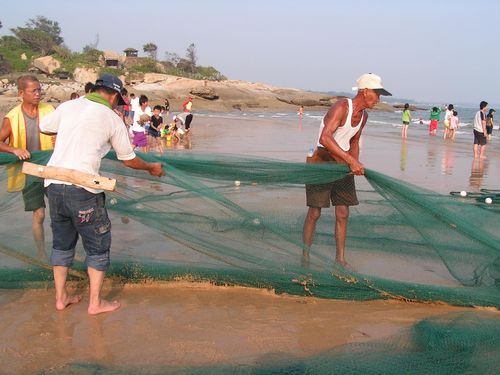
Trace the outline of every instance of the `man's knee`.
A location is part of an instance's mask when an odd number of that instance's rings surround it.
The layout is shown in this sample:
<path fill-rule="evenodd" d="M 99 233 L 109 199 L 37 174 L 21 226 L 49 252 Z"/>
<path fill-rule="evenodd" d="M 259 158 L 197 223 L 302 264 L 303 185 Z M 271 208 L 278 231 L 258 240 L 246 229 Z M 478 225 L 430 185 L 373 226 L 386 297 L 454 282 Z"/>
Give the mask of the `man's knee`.
<path fill-rule="evenodd" d="M 321 208 L 311 207 L 310 207 L 308 211 L 307 218 L 308 220 L 316 222 L 321 216 Z"/>
<path fill-rule="evenodd" d="M 349 216 L 349 207 L 347 206 L 336 206 L 335 210 L 336 218 L 337 221 L 347 221 Z"/>
<path fill-rule="evenodd" d="M 43 207 L 39 208 L 34 211 L 33 212 L 33 221 L 38 224 L 43 224 L 45 217 L 45 209 L 46 208 Z"/>

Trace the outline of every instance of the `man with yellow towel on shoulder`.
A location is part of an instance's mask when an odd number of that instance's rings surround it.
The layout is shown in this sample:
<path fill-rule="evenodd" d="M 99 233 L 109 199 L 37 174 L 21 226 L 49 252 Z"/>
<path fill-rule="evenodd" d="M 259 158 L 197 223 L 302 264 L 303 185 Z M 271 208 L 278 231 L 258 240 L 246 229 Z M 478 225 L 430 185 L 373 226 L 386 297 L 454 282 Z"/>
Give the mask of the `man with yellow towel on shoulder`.
<path fill-rule="evenodd" d="M 39 120 L 54 110 L 53 106 L 41 102 L 41 86 L 39 81 L 35 76 L 25 75 L 18 78 L 17 82 L 19 95 L 22 99 L 22 103 L 13 108 L 4 118 L 0 130 L 0 152 L 12 153 L 22 160 L 30 159 L 32 151 L 48 150 L 53 149 L 55 137 L 41 134 L 39 130 Z M 45 209 L 43 180 L 35 177 L 23 175 L 20 171 L 22 165 L 14 165 L 7 168 L 8 178 L 7 190 L 11 192 L 22 191 L 25 211 L 33 211 L 32 224 L 32 231 L 39 257 L 46 258 L 44 243 L 44 234 L 43 223 L 45 216 Z"/>

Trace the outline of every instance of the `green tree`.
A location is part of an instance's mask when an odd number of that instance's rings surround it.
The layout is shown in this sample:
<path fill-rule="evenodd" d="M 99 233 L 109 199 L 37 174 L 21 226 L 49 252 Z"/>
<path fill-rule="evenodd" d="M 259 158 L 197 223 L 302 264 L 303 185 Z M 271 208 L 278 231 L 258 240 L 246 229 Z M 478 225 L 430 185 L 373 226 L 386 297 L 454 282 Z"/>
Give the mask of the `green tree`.
<path fill-rule="evenodd" d="M 196 71 L 197 55 L 196 47 L 194 43 L 191 43 L 186 50 L 186 60 L 189 62 L 190 66 L 191 72 L 193 75 Z"/>
<path fill-rule="evenodd" d="M 149 42 L 143 46 L 143 51 L 148 54 L 149 54 L 150 57 L 155 60 L 157 59 L 157 52 L 158 48 L 157 45 L 151 42 Z"/>
<path fill-rule="evenodd" d="M 35 51 L 39 52 L 44 55 L 53 52 L 55 47 L 61 45 L 64 40 L 60 35 L 61 31 L 58 22 L 53 21 L 42 16 L 38 16 L 34 19 L 30 19 L 26 24 L 26 27 L 19 27 L 11 29 L 14 35 L 22 42 Z"/>
<path fill-rule="evenodd" d="M 11 30 L 18 39 L 29 47 L 35 51 L 39 52 L 43 55 L 53 52 L 56 45 L 54 41 L 50 35 L 43 31 L 34 29 L 26 28 L 19 27 Z"/>
<path fill-rule="evenodd" d="M 32 29 L 42 31 L 49 35 L 56 45 L 61 45 L 65 40 L 60 36 L 61 30 L 60 26 L 59 26 L 58 22 L 49 19 L 43 16 L 38 16 L 35 18 L 30 20 L 26 23 L 26 27 Z"/>

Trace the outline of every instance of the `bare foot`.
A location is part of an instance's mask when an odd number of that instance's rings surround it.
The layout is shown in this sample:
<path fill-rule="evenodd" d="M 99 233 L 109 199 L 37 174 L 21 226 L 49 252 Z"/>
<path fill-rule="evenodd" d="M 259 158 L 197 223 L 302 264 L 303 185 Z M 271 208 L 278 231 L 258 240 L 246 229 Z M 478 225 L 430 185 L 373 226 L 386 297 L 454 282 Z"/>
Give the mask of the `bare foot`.
<path fill-rule="evenodd" d="M 72 304 L 75 304 L 81 301 L 82 297 L 81 295 L 74 295 L 72 296 L 66 296 L 66 297 L 59 300 L 56 299 L 56 308 L 59 312 L 63 310 L 68 306 Z"/>
<path fill-rule="evenodd" d="M 117 301 L 116 300 L 114 301 L 100 300 L 99 304 L 95 306 L 93 306 L 89 305 L 88 310 L 88 314 L 93 315 L 97 315 L 103 313 L 112 312 L 120 308 L 121 304 Z"/>
<path fill-rule="evenodd" d="M 336 260 L 336 263 L 342 267 L 349 271 L 356 272 L 355 268 L 348 263 L 344 260 Z"/>

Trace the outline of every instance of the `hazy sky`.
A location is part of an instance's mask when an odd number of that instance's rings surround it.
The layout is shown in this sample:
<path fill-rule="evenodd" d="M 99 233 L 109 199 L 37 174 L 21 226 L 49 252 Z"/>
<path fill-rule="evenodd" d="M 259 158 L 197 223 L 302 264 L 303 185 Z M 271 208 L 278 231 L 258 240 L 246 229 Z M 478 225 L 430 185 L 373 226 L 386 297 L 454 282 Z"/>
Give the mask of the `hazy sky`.
<path fill-rule="evenodd" d="M 275 85 L 321 91 L 349 91 L 361 73 L 372 72 L 382 76 L 385 86 L 395 96 L 440 104 L 465 102 L 476 103 L 482 100 L 500 104 L 500 80 L 497 67 L 500 63 L 500 1 L 488 0 L 467 1 L 425 0 L 406 1 L 374 0 L 331 1 L 261 0 L 242 1 L 218 0 L 161 1 L 145 0 L 98 1 L 90 0 L 15 0 L 1 3 L 0 19 L 3 24 L 0 35 L 10 34 L 10 28 L 24 25 L 28 19 L 41 14 L 60 23 L 66 46 L 80 52 L 84 45 L 94 42 L 99 33 L 99 48 L 121 51 L 128 46 L 141 50 L 145 43 L 152 42 L 159 46 L 158 58 L 163 59 L 165 50 L 183 55 L 189 43 L 196 43 L 200 65 L 212 65 L 229 78 L 269 83 Z"/>

